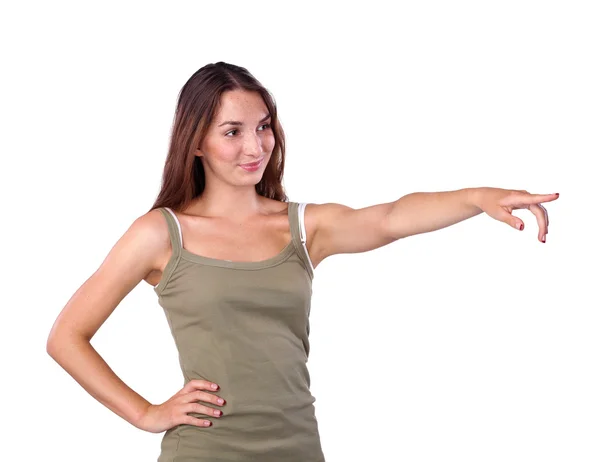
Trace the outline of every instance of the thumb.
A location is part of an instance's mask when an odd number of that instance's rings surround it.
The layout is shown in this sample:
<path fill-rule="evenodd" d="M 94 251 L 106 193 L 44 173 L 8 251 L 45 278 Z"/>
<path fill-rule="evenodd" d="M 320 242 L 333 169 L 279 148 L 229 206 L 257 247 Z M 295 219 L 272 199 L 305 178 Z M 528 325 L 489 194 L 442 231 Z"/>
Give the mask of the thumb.
<path fill-rule="evenodd" d="M 519 218 L 515 217 L 510 213 L 503 208 L 499 207 L 498 219 L 517 229 L 518 230 L 524 230 L 524 223 Z"/>

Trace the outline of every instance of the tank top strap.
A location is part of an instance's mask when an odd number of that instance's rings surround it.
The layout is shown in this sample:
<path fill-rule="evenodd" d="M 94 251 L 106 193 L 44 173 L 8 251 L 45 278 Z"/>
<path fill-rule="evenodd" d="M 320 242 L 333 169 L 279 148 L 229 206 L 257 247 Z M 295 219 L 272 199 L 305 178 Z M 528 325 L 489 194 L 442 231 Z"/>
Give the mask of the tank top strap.
<path fill-rule="evenodd" d="M 306 243 L 306 232 L 304 224 L 304 211 L 307 203 L 289 202 L 288 215 L 293 242 L 296 249 L 297 253 L 301 259 L 312 279 L 314 273 L 314 269 L 307 250 Z"/>
<path fill-rule="evenodd" d="M 183 243 L 182 245 L 182 231 L 181 226 L 174 212 L 168 207 L 160 207 L 159 209 L 165 218 L 167 222 L 170 239 L 172 250 L 172 255 L 175 257 L 179 257 Z"/>

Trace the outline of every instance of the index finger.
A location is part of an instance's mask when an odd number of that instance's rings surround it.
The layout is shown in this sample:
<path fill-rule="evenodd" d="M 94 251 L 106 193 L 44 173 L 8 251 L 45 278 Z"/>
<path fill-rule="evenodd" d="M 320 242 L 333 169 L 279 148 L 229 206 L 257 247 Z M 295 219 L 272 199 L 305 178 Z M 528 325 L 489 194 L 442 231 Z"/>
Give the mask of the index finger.
<path fill-rule="evenodd" d="M 525 203 L 532 204 L 537 204 L 545 202 L 549 202 L 558 199 L 560 193 L 556 193 L 552 194 L 528 194 L 522 198 Z"/>
<path fill-rule="evenodd" d="M 201 379 L 192 379 L 185 385 L 182 391 L 188 392 L 197 389 L 216 390 L 220 387 L 216 384 L 210 381 Z"/>

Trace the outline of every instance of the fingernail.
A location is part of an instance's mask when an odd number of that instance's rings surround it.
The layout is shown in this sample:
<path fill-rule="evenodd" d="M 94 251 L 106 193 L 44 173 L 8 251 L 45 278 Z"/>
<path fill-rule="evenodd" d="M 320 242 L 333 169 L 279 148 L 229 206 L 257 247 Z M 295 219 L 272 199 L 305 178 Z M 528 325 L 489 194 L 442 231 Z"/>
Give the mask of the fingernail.
<path fill-rule="evenodd" d="M 523 223 L 517 223 L 516 226 L 517 229 L 522 230 L 523 230 Z"/>
<path fill-rule="evenodd" d="M 546 235 L 545 235 L 543 236 L 542 237 L 542 242 L 544 242 L 545 244 L 546 240 Z"/>

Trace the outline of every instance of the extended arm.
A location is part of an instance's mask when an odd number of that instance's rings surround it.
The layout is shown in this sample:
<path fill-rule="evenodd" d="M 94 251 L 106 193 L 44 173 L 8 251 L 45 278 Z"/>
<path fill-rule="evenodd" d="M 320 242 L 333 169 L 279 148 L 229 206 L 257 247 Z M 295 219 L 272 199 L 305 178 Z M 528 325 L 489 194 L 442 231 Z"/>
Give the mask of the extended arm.
<path fill-rule="evenodd" d="M 441 229 L 475 216 L 483 212 L 495 219 L 506 223 L 521 231 L 524 227 L 523 221 L 511 215 L 514 209 L 526 208 L 535 215 L 539 226 L 538 240 L 545 242 L 549 222 L 547 213 L 541 203 L 556 200 L 559 194 L 531 194 L 524 190 L 514 190 L 486 187 L 479 187 L 439 192 L 417 192 L 406 195 L 393 202 L 379 204 L 359 209 L 354 209 L 341 204 L 330 203 L 309 205 L 310 222 L 314 224 L 315 232 L 312 246 L 317 262 L 333 254 L 363 252 L 375 249 L 405 237 Z"/>

